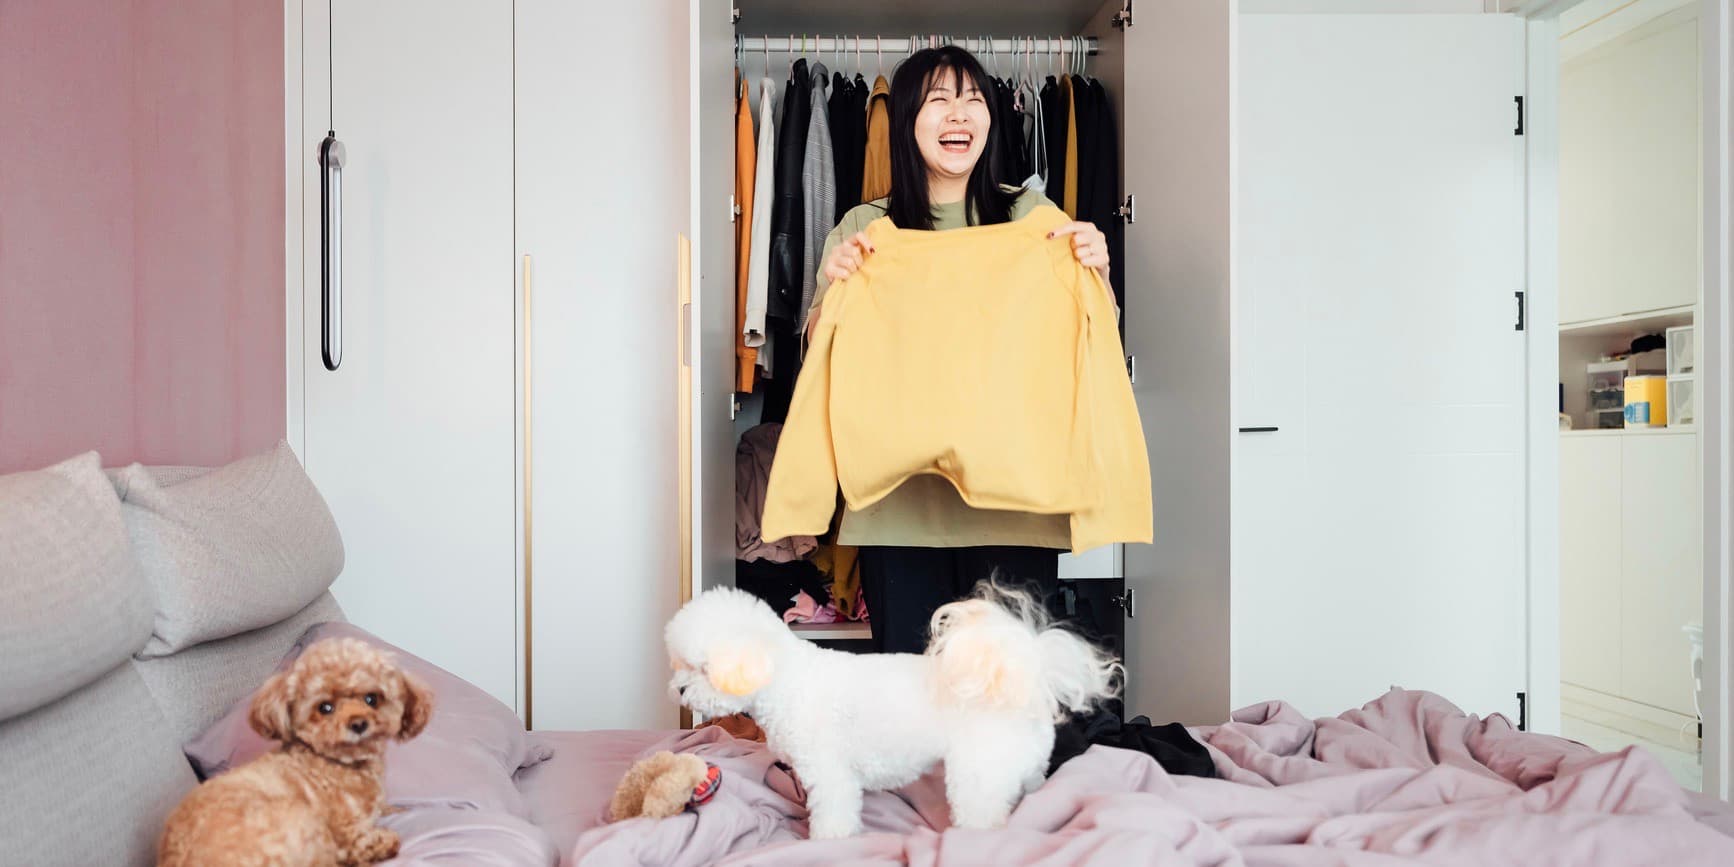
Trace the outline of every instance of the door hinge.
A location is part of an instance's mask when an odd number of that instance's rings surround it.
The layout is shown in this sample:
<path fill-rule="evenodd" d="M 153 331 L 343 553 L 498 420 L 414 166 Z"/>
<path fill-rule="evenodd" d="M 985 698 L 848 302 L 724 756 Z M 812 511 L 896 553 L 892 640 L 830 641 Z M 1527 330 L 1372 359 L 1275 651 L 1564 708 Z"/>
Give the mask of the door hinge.
<path fill-rule="evenodd" d="M 1132 0 L 1125 0 L 1121 9 L 1115 13 L 1111 21 L 1113 27 L 1120 29 L 1128 28 L 1133 25 L 1132 4 Z"/>
<path fill-rule="evenodd" d="M 1128 194 L 1122 206 L 1118 207 L 1115 211 L 1115 215 L 1121 217 L 1125 223 L 1131 224 L 1135 222 L 1135 195 Z"/>
<path fill-rule="evenodd" d="M 1524 105 L 1524 96 L 1514 96 L 1516 106 L 1517 122 L 1514 132 L 1514 135 L 1520 136 L 1524 135 L 1525 114 Z"/>
<path fill-rule="evenodd" d="M 1135 619 L 1135 598 L 1134 589 L 1130 587 L 1126 587 L 1122 595 L 1117 597 L 1112 597 L 1113 602 L 1124 610 L 1127 618 L 1130 619 Z"/>
<path fill-rule="evenodd" d="M 737 218 L 741 215 L 742 211 L 741 207 L 735 201 L 732 192 L 729 197 L 729 208 L 730 212 L 729 219 L 731 223 L 736 222 Z"/>
<path fill-rule="evenodd" d="M 1514 328 L 1517 332 L 1526 330 L 1526 314 L 1525 291 L 1516 291 L 1514 294 L 1516 299 L 1517 309 L 1517 319 Z"/>
<path fill-rule="evenodd" d="M 742 17 L 742 13 L 739 7 L 735 7 L 731 6 L 731 24 L 738 24 Z"/>
<path fill-rule="evenodd" d="M 1136 359 L 1135 355 L 1128 355 L 1126 358 L 1126 366 L 1129 379 L 1134 385 L 1136 382 Z"/>
<path fill-rule="evenodd" d="M 730 406 L 729 418 L 732 421 L 737 418 L 741 405 L 738 393 L 731 393 L 729 402 Z"/>
<path fill-rule="evenodd" d="M 1523 691 L 1518 691 L 1516 695 L 1518 702 L 1518 722 L 1517 727 L 1519 731 L 1528 731 L 1527 724 L 1527 694 Z"/>

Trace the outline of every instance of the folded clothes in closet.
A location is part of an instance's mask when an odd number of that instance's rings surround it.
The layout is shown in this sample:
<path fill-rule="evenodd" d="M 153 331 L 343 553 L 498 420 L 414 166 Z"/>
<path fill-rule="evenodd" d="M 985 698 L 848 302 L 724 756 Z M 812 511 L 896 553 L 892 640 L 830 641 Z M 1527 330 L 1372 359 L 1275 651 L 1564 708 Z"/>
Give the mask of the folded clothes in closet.
<path fill-rule="evenodd" d="M 1078 264 L 1069 239 L 1046 236 L 1069 219 L 1058 209 L 1045 206 L 1014 222 L 933 232 L 898 229 L 883 217 L 866 228 L 875 250 L 856 274 L 830 288 L 771 470 L 761 528 L 764 540 L 825 533 L 840 489 L 850 510 L 870 506 L 915 475 L 933 474 L 947 479 L 972 508 L 1070 515 L 1074 552 L 1114 542 L 1150 542 L 1152 535 L 1150 476 L 1142 429 L 1124 365 L 1113 299 L 1097 271 Z"/>

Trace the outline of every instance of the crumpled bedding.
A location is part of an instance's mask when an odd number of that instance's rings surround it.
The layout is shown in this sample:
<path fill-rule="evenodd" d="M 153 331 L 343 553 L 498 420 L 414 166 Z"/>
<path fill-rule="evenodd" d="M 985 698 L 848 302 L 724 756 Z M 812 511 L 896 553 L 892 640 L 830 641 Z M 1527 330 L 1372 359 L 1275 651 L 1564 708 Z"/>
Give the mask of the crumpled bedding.
<path fill-rule="evenodd" d="M 1192 867 L 1436 864 L 1459 865 L 1734 865 L 1734 806 L 1680 790 L 1657 760 L 1639 747 L 1605 755 L 1560 738 L 1517 732 L 1503 716 L 1477 719 L 1431 693 L 1394 690 L 1361 708 L 1333 718 L 1309 720 L 1284 703 L 1271 702 L 1238 710 L 1227 724 L 1190 729 L 1211 753 L 1219 778 L 1171 776 L 1144 753 L 1095 745 L 1065 765 L 1019 805 L 1004 829 L 971 831 L 950 828 L 941 772 L 937 770 L 902 790 L 867 794 L 864 810 L 865 835 L 845 841 L 807 841 L 800 783 L 759 744 L 735 740 L 716 728 L 669 735 L 645 748 L 692 752 L 723 768 L 723 784 L 712 802 L 676 818 L 598 825 L 565 842 L 571 864 L 815 865 L 822 864 L 999 865 L 1141 864 Z"/>

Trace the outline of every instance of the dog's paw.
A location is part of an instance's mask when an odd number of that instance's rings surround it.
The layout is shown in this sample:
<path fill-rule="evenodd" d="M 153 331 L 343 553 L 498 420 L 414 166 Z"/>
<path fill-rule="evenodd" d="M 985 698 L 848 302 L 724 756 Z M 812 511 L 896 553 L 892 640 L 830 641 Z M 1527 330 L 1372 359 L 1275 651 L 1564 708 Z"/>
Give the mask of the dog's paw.
<path fill-rule="evenodd" d="M 353 848 L 353 863 L 362 864 L 370 864 L 390 859 L 398 854 L 401 842 L 398 834 L 388 829 L 375 827 L 368 830 L 357 840 Z"/>

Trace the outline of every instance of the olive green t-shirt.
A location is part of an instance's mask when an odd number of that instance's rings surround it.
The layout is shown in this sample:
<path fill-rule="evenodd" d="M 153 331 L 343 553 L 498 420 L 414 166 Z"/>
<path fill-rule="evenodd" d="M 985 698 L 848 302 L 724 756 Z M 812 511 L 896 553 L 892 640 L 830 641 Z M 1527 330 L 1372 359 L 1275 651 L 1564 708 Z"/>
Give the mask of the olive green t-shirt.
<path fill-rule="evenodd" d="M 1070 517 L 970 508 L 948 480 L 933 474 L 914 475 L 878 503 L 860 511 L 846 510 L 839 531 L 840 544 L 922 547 L 959 547 L 1013 545 L 1070 550 Z M 820 261 L 826 262 L 835 246 L 885 214 L 887 199 L 880 199 L 852 208 L 827 237 Z M 933 212 L 936 231 L 967 226 L 964 202 L 936 205 Z M 1039 206 L 1053 204 L 1039 192 L 1023 191 L 1013 204 L 1011 220 L 1020 219 Z M 815 317 L 830 283 L 821 270 L 810 315 Z"/>

